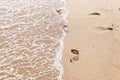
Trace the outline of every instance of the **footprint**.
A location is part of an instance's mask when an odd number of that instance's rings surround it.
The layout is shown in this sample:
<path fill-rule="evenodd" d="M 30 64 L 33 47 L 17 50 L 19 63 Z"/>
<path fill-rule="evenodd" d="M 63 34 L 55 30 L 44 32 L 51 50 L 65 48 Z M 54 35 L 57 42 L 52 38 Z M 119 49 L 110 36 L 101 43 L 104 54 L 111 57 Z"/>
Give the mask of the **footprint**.
<path fill-rule="evenodd" d="M 63 28 L 66 33 L 70 32 L 68 30 L 68 25 L 64 25 Z"/>
<path fill-rule="evenodd" d="M 105 31 L 110 30 L 114 30 L 114 28 L 110 27 L 97 27 L 98 30 Z"/>
<path fill-rule="evenodd" d="M 91 13 L 88 15 L 95 15 L 100 16 L 101 14 L 97 12 L 93 12 L 95 13 Z"/>
<path fill-rule="evenodd" d="M 78 61 L 79 59 L 79 51 L 76 49 L 71 49 L 72 54 L 74 54 L 76 55 L 72 58 L 70 60 L 71 64 L 73 61 Z"/>
<path fill-rule="evenodd" d="M 100 32 L 104 32 L 116 30 L 118 28 L 116 26 L 112 24 L 110 27 L 106 27 L 102 26 L 96 27 L 96 30 Z"/>
<path fill-rule="evenodd" d="M 74 55 L 75 54 L 79 55 L 79 51 L 76 49 L 71 49 L 71 51 Z"/>
<path fill-rule="evenodd" d="M 74 57 L 70 59 L 71 64 L 73 61 L 78 61 L 79 60 L 79 56 L 74 56 Z"/>

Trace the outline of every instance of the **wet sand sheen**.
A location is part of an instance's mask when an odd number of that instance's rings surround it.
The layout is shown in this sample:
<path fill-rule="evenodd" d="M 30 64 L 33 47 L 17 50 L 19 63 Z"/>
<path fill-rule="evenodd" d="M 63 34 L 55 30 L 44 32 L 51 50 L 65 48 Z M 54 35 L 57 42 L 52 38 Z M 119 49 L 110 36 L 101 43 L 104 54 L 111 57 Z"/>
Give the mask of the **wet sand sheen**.
<path fill-rule="evenodd" d="M 63 41 L 65 37 L 66 33 L 65 29 L 63 27 L 67 25 L 67 21 L 65 19 L 66 11 L 64 7 L 65 7 L 65 1 L 63 0 L 56 0 L 52 1 L 44 0 L 30 0 L 26 2 L 27 1 L 16 0 L 18 1 L 10 0 L 1 0 L 0 5 L 2 5 L 2 7 L 0 7 L 0 80 L 61 80 L 63 72 L 62 66 L 60 63 L 62 55 L 63 45 Z M 55 11 L 62 8 L 61 12 Z"/>

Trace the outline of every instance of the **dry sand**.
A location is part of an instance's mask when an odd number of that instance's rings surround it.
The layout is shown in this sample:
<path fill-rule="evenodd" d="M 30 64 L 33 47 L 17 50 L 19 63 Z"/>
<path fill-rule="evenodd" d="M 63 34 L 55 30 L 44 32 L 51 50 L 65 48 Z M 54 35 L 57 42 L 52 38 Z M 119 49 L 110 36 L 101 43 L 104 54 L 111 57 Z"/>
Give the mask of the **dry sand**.
<path fill-rule="evenodd" d="M 65 43 L 63 55 L 63 61 L 62 61 L 65 73 L 64 72 L 63 80 L 120 80 L 120 9 L 119 11 L 120 5 L 120 0 L 68 0 L 67 3 L 67 7 L 69 10 L 68 20 L 69 22 L 69 32 L 65 40 Z M 73 61 L 71 64 L 70 59 L 77 55 L 71 53 L 71 49 L 77 49 L 79 52 L 79 60 L 77 61 Z M 96 15 L 91 15 L 91 13 L 93 13 Z M 100 15 L 95 14 L 95 13 L 99 13 Z"/>

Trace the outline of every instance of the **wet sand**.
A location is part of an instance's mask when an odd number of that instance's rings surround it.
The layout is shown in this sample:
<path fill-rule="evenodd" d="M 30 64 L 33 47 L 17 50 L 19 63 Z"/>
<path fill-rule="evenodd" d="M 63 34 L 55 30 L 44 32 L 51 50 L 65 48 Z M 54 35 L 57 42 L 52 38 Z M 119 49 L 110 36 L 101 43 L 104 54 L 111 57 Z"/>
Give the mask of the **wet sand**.
<path fill-rule="evenodd" d="M 61 64 L 60 63 L 62 55 L 63 47 L 63 41 L 65 37 L 66 33 L 64 29 L 63 29 L 66 24 L 66 20 L 64 18 L 64 14 L 66 14 L 62 8 L 64 8 L 64 0 L 53 0 L 55 1 L 49 0 L 16 0 L 1 0 L 0 5 L 0 80 L 61 80 L 63 72 L 63 69 Z M 55 12 L 59 10 L 62 10 L 58 12 Z"/>
<path fill-rule="evenodd" d="M 120 80 L 120 9 L 119 11 L 120 5 L 120 1 L 118 0 L 68 0 L 67 3 L 67 7 L 69 10 L 68 20 L 69 22 L 69 33 L 68 33 L 66 38 L 65 39 L 65 44 L 64 48 L 62 64 L 63 64 L 64 70 L 63 80 Z M 71 51 L 71 49 L 76 49 L 79 51 L 79 55 L 73 54 Z M 78 59 L 76 60 L 72 59 L 77 56 Z"/>

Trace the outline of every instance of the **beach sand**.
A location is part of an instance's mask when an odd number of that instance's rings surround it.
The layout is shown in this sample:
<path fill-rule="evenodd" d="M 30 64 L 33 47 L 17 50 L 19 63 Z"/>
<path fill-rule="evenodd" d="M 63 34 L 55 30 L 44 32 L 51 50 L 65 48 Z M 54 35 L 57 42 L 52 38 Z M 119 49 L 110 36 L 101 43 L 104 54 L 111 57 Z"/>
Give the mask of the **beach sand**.
<path fill-rule="evenodd" d="M 120 80 L 120 9 L 119 11 L 120 5 L 120 1 L 118 0 L 68 0 L 67 3 L 67 7 L 69 10 L 68 18 L 69 26 L 69 33 L 68 33 L 66 38 L 65 39 L 63 56 L 62 61 L 63 66 L 64 70 L 63 80 Z M 71 49 L 76 49 L 79 51 L 79 55 L 71 53 Z M 78 58 L 80 58 L 76 60 L 72 58 L 76 56 Z M 72 61 L 69 60 L 71 59 Z"/>

